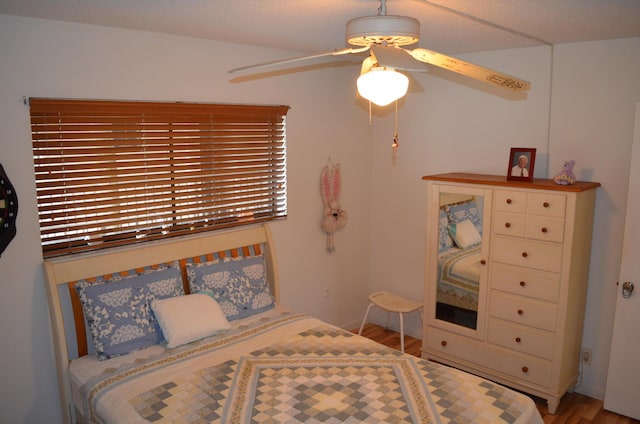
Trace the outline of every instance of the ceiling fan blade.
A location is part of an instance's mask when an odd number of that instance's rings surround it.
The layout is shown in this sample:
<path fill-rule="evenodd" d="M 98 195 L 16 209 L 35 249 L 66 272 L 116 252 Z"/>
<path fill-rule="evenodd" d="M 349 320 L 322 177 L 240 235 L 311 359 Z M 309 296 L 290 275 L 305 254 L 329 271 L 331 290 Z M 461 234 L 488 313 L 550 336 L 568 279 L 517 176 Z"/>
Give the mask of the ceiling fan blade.
<path fill-rule="evenodd" d="M 409 51 L 401 48 L 389 46 L 373 45 L 371 47 L 371 53 L 374 57 L 374 61 L 380 66 L 393 68 L 397 70 L 401 70 L 413 72 L 426 72 L 427 70 L 425 65 L 415 60 Z"/>
<path fill-rule="evenodd" d="M 412 57 L 420 61 L 450 70 L 481 81 L 494 84 L 510 90 L 519 91 L 526 91 L 530 89 L 530 82 L 484 67 L 422 48 L 417 48 L 410 51 L 408 51 Z"/>
<path fill-rule="evenodd" d="M 306 60 L 329 56 L 336 56 L 348 54 L 364 52 L 370 49 L 370 46 L 363 46 L 365 47 L 353 48 L 346 48 L 339 50 L 335 50 L 327 52 L 324 52 L 312 55 L 291 58 L 252 65 L 236 68 L 228 71 L 229 73 L 233 73 L 257 69 L 272 66 Z"/>

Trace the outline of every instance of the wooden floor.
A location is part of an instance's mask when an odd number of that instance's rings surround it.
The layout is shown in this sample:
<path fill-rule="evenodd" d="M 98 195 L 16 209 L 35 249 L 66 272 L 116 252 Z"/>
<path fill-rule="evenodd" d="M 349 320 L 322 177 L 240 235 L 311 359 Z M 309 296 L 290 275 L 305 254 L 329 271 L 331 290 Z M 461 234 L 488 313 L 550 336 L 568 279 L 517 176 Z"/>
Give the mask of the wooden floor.
<path fill-rule="evenodd" d="M 532 396 L 544 422 L 548 424 L 572 423 L 577 424 L 640 424 L 640 421 L 629 418 L 604 410 L 602 401 L 577 393 L 572 393 L 564 396 L 555 415 L 549 414 L 544 400 Z M 393 348 L 400 349 L 400 338 L 398 333 L 370 323 L 363 328 L 363 336 Z M 406 335 L 405 340 L 405 353 L 420 357 L 421 340 Z M 352 331 L 357 334 L 358 329 Z"/>

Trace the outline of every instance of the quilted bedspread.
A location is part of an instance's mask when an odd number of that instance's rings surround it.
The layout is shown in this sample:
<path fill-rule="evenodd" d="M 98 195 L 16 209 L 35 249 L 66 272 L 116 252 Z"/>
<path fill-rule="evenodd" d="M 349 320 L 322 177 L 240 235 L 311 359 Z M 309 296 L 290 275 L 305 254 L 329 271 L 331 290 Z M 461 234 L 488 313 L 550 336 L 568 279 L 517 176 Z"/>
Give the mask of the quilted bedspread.
<path fill-rule="evenodd" d="M 116 423 L 174 422 L 179 423 L 497 423 L 542 423 L 530 398 L 491 382 L 451 368 L 404 354 L 304 315 L 288 314 L 273 314 L 253 324 L 234 329 L 227 333 L 182 346 L 125 366 L 110 368 L 81 387 L 85 403 L 86 418 L 89 422 Z"/>
<path fill-rule="evenodd" d="M 481 246 L 479 245 L 466 249 L 461 249 L 453 248 L 439 255 L 438 301 L 444 303 L 470 310 L 477 311 L 478 305 L 478 296 L 480 272 Z"/>

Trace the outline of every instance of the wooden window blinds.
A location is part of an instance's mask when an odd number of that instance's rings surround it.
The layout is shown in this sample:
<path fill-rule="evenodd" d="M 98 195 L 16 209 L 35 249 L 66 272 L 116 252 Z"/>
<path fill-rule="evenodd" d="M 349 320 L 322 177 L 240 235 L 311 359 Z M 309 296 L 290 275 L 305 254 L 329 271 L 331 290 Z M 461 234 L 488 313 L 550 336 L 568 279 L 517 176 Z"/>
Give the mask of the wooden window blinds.
<path fill-rule="evenodd" d="M 30 108 L 39 220 L 44 258 L 93 250 L 284 218 L 287 213 L 286 190 L 286 106 L 266 106 L 141 102 L 66 100 L 31 98 Z"/>

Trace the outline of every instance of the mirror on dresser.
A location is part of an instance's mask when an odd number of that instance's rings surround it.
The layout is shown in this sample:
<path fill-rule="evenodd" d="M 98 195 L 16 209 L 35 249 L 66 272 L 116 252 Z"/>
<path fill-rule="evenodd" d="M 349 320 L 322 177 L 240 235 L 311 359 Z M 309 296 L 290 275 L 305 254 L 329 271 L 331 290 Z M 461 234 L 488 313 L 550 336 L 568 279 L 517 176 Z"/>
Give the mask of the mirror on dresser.
<path fill-rule="evenodd" d="M 483 254 L 483 223 L 486 198 L 483 190 L 475 190 L 468 187 L 440 186 L 436 193 L 430 194 L 433 201 L 429 211 L 438 216 L 437 234 L 437 249 L 432 242 L 431 252 L 436 252 L 431 266 L 428 270 L 435 283 L 431 299 L 435 304 L 435 320 L 444 322 L 472 330 L 478 330 L 478 311 L 481 306 L 481 288 L 484 264 L 486 264 Z"/>

